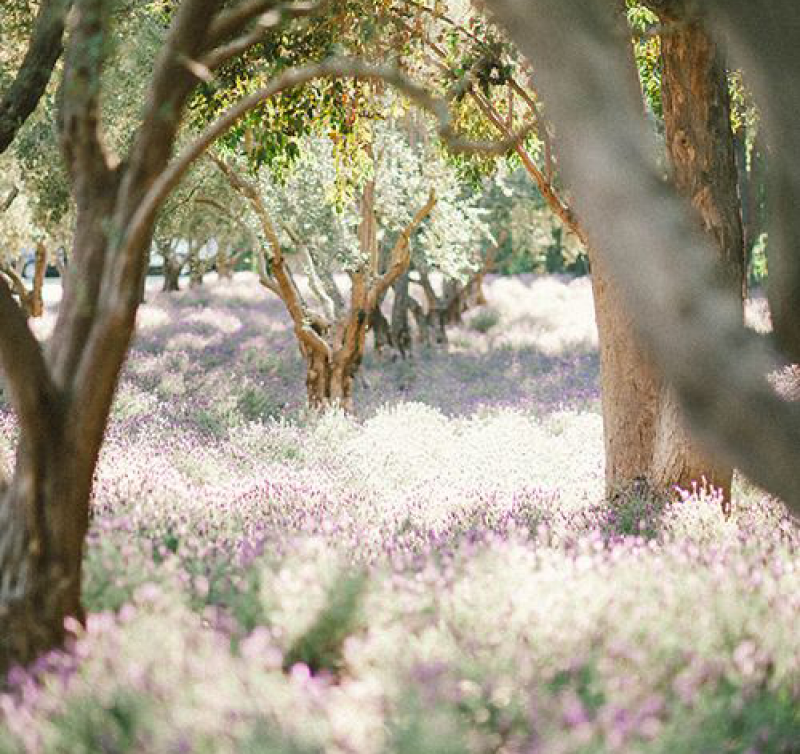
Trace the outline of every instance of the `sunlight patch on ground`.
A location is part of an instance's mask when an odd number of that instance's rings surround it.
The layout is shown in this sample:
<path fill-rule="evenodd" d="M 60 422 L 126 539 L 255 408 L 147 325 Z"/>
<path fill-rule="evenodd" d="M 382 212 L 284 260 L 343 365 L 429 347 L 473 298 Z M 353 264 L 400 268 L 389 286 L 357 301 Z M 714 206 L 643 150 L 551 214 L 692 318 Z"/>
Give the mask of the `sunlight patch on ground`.
<path fill-rule="evenodd" d="M 506 344 L 514 348 L 533 347 L 545 354 L 551 356 L 577 352 L 586 353 L 597 349 L 597 339 L 591 290 L 588 278 L 571 279 L 554 277 L 538 278 L 527 276 L 518 276 L 513 278 L 495 278 L 486 287 L 487 300 L 501 315 L 502 325 L 491 338 L 493 348 Z"/>

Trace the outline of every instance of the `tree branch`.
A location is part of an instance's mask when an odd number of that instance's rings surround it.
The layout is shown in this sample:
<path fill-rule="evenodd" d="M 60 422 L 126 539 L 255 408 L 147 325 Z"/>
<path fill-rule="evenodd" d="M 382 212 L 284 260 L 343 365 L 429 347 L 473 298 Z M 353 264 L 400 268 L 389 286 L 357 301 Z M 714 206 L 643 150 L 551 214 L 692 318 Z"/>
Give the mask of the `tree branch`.
<path fill-rule="evenodd" d="M 48 371 L 40 344 L 30 330 L 26 318 L 2 276 L 0 276 L 0 320 L 3 324 L 0 330 L 0 365 L 5 376 L 11 403 L 19 422 L 23 438 L 35 438 L 54 431 L 60 418 L 58 411 L 58 394 Z"/>
<path fill-rule="evenodd" d="M 21 126 L 35 109 L 49 82 L 56 62 L 61 54 L 65 17 L 72 0 L 42 0 L 26 53 L 14 80 L 0 100 L 0 155 L 6 150 Z"/>
<path fill-rule="evenodd" d="M 281 245 L 266 207 L 256 186 L 238 175 L 230 165 L 215 155 L 209 154 L 210 158 L 230 183 L 231 187 L 245 197 L 255 212 L 272 251 L 271 261 L 271 270 L 275 285 L 265 283 L 269 278 L 266 268 L 266 263 L 263 259 L 263 272 L 260 267 L 259 276 L 262 284 L 277 294 L 284 302 L 293 322 L 299 341 L 307 347 L 329 356 L 330 350 L 328 345 L 308 324 L 310 316 L 285 261 Z"/>
<path fill-rule="evenodd" d="M 271 2 L 272 7 L 259 15 L 252 30 L 235 39 L 212 50 L 203 56 L 197 63 L 209 73 L 228 61 L 246 51 L 251 47 L 259 42 L 272 30 L 283 25 L 288 21 L 306 17 L 316 13 L 327 4 L 326 0 L 315 3 L 307 2 L 288 5 Z M 252 19 L 252 17 L 247 19 L 240 27 Z"/>
<path fill-rule="evenodd" d="M 469 141 L 456 136 L 447 102 L 432 95 L 426 89 L 407 78 L 403 73 L 392 67 L 370 65 L 351 58 L 332 58 L 323 62 L 292 69 L 279 75 L 263 88 L 244 98 L 224 113 L 219 119 L 209 126 L 162 172 L 143 198 L 129 224 L 121 244 L 122 254 L 126 254 L 139 245 L 155 211 L 193 163 L 199 157 L 223 134 L 248 112 L 267 100 L 287 90 L 319 78 L 351 78 L 383 81 L 399 90 L 418 106 L 432 114 L 438 121 L 438 134 L 452 151 L 459 152 L 501 154 L 512 148 L 526 134 L 527 130 L 505 142 Z"/>
<path fill-rule="evenodd" d="M 224 42 L 234 35 L 239 33 L 250 21 L 264 13 L 273 9 L 279 4 L 277 0 L 245 0 L 234 7 L 219 14 L 211 24 L 208 31 L 209 49 Z"/>
<path fill-rule="evenodd" d="M 367 304 L 368 310 L 374 308 L 391 286 L 403 273 L 408 268 L 410 261 L 410 239 L 413 234 L 434 209 L 437 201 L 435 191 L 431 189 L 428 199 L 424 205 L 420 208 L 412 219 L 399 235 L 391 252 L 389 265 L 387 271 L 376 280 L 368 293 Z"/>
<path fill-rule="evenodd" d="M 17 185 L 13 185 L 9 191 L 8 195 L 5 198 L 0 205 L 0 214 L 8 211 L 19 194 L 19 189 Z"/>
<path fill-rule="evenodd" d="M 62 154 L 79 205 L 89 203 L 93 191 L 98 184 L 106 182 L 111 169 L 100 139 L 100 80 L 104 59 L 105 37 L 107 30 L 108 4 L 102 0 L 75 0 L 74 19 L 64 65 L 64 72 L 59 95 L 58 127 Z"/>

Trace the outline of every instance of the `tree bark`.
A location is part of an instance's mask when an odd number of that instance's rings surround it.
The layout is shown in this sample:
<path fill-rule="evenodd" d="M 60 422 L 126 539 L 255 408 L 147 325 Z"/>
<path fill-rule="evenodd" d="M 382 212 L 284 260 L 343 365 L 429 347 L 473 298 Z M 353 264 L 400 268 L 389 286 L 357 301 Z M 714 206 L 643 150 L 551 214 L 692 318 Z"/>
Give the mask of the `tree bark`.
<path fill-rule="evenodd" d="M 176 263 L 163 256 L 163 283 L 162 290 L 165 292 L 176 292 L 180 290 L 180 275 L 182 268 L 182 264 Z"/>
<path fill-rule="evenodd" d="M 354 377 L 360 362 L 360 355 L 356 348 L 346 351 L 340 351 L 330 357 L 318 351 L 313 351 L 306 354 L 307 373 L 306 382 L 308 403 L 311 408 L 317 410 L 325 410 L 336 407 L 348 412 L 353 410 L 353 387 Z"/>
<path fill-rule="evenodd" d="M 382 353 L 385 348 L 390 347 L 394 345 L 393 337 L 389 323 L 378 304 L 370 314 L 370 323 L 369 327 L 373 334 L 374 349 L 378 353 Z"/>
<path fill-rule="evenodd" d="M 101 140 L 99 110 L 107 4 L 104 0 L 76 0 L 79 4 L 65 62 L 59 125 L 61 144 L 76 206 L 75 236 L 57 322 L 45 355 L 5 282 L 0 277 L 0 365 L 21 431 L 12 481 L 0 485 L 0 678 L 13 663 L 24 663 L 63 640 L 66 618 L 83 618 L 80 600 L 82 551 L 89 520 L 89 502 L 94 473 L 120 371 L 132 337 L 156 210 L 167 194 L 150 194 L 168 164 L 181 121 L 183 106 L 198 80 L 185 64 L 207 51 L 212 20 L 232 22 L 219 0 L 183 0 L 176 9 L 167 39 L 156 64 L 141 122 L 125 160 L 110 159 Z M 256 12 L 251 6 L 242 23 L 247 23 Z M 236 21 L 229 33 L 241 28 Z"/>
<path fill-rule="evenodd" d="M 603 260 L 591 246 L 587 246 L 591 265 L 591 278 L 600 356 L 601 402 L 604 435 L 606 496 L 610 499 L 616 494 L 632 487 L 637 480 L 650 477 L 656 431 L 655 424 L 659 409 L 658 399 L 660 381 L 639 343 L 632 318 L 625 308 Z"/>
<path fill-rule="evenodd" d="M 407 269 L 398 279 L 393 286 L 394 292 L 394 298 L 391 317 L 391 333 L 393 342 L 402 358 L 406 358 L 411 352 L 412 343 L 409 318 L 410 295 L 409 290 L 409 273 Z"/>
<path fill-rule="evenodd" d="M 734 141 L 730 123 L 730 105 L 726 71 L 716 45 L 707 32 L 702 21 L 689 15 L 682 2 L 676 2 L 662 21 L 672 23 L 667 34 L 662 35 L 662 97 L 666 142 L 675 185 L 679 193 L 690 200 L 703 230 L 711 239 L 717 251 L 719 284 L 737 293 L 743 306 L 744 284 L 744 247 Z M 687 430 L 677 400 L 665 387 L 662 391 L 653 460 L 652 480 L 659 487 L 687 487 L 703 478 L 721 490 L 726 501 L 730 500 L 732 467 L 722 463 L 694 441 Z"/>
<path fill-rule="evenodd" d="M 34 272 L 28 305 L 27 304 L 28 312 L 32 317 L 40 317 L 44 312 L 43 290 L 48 262 L 48 257 L 47 250 L 43 243 L 39 242 L 36 247 L 34 265 Z"/>

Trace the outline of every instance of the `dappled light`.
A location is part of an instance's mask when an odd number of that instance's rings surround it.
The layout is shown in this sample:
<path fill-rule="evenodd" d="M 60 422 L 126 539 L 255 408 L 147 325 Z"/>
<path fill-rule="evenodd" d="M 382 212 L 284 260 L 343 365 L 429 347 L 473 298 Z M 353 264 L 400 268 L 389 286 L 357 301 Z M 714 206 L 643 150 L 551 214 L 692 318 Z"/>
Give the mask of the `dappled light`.
<path fill-rule="evenodd" d="M 641 0 L 146 0 L 13 0 L 0 9 L 0 754 L 796 754 L 800 735 L 800 203 L 800 9 L 795 0 Z"/>

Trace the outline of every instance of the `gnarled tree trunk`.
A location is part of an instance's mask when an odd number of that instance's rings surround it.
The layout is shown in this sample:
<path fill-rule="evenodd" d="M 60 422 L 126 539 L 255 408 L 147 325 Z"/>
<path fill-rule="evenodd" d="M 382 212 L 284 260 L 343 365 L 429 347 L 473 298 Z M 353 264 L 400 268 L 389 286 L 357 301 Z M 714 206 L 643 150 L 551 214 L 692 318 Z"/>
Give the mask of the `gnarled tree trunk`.
<path fill-rule="evenodd" d="M 76 206 L 75 235 L 57 321 L 45 354 L 4 280 L 0 279 L 0 365 L 20 430 L 15 469 L 10 482 L 0 481 L 0 679 L 14 663 L 24 663 L 63 640 L 66 618 L 83 618 L 80 600 L 82 551 L 89 520 L 89 502 L 93 477 L 119 375 L 133 332 L 156 211 L 208 142 L 196 141 L 169 167 L 185 102 L 199 80 L 185 61 L 203 60 L 207 69 L 214 69 L 255 41 L 247 28 L 263 10 L 257 3 L 224 10 L 222 0 L 183 0 L 178 4 L 151 79 L 141 121 L 125 159 L 113 159 L 103 145 L 99 116 L 103 55 L 107 36 L 108 4 L 107 0 L 77 0 L 65 63 L 59 124 L 61 144 Z M 0 101 L 0 151 L 18 123 L 7 129 L 6 108 L 8 98 Z M 62 2 L 44 2 L 41 9 L 63 7 Z M 247 37 L 230 46 L 227 41 L 247 31 Z"/>
<path fill-rule="evenodd" d="M 662 36 L 662 97 L 666 142 L 676 188 L 691 201 L 703 230 L 710 236 L 718 253 L 719 284 L 729 288 L 743 298 L 745 280 L 744 269 L 744 248 L 734 144 L 730 121 L 730 105 L 726 71 L 716 46 L 699 18 L 692 17 L 682 0 L 676 0 L 668 10 L 661 9 L 663 20 L 670 32 Z M 653 460 L 652 477 L 655 484 L 664 487 L 675 485 L 686 487 L 702 478 L 721 490 L 726 500 L 730 500 L 732 468 L 716 459 L 690 437 L 675 398 L 667 388 L 662 391 Z"/>
<path fill-rule="evenodd" d="M 315 351 L 306 357 L 307 375 L 306 380 L 308 403 L 311 408 L 323 410 L 332 407 L 337 407 L 349 412 L 353 407 L 353 381 L 362 357 L 356 348 L 350 351 L 341 350 L 329 358 L 324 354 Z"/>

